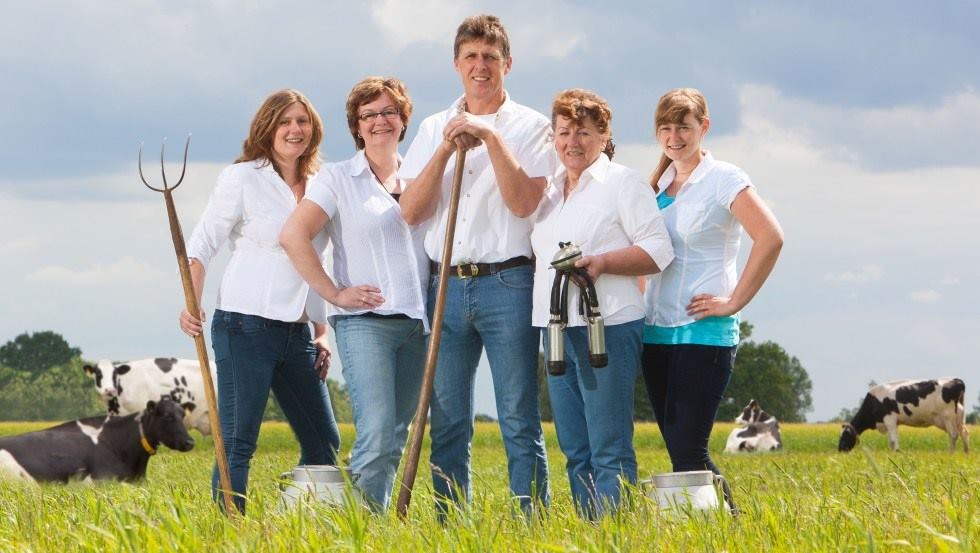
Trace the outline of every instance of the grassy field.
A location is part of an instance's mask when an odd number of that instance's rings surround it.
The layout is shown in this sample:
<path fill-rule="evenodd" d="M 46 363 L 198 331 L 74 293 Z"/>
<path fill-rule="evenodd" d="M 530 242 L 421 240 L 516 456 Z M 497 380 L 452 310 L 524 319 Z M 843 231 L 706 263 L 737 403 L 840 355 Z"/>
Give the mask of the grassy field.
<path fill-rule="evenodd" d="M 900 428 L 902 452 L 891 453 L 883 436 L 866 432 L 859 447 L 848 455 L 836 453 L 837 425 L 783 425 L 784 451 L 772 454 L 714 455 L 734 488 L 743 514 L 737 519 L 715 513 L 679 518 L 660 513 L 652 502 L 638 493 L 633 507 L 595 524 L 581 521 L 573 513 L 561 454 L 551 426 L 547 426 L 553 502 L 544 520 L 529 524 L 511 515 L 512 505 L 507 492 L 506 465 L 496 424 L 480 424 L 474 444 L 474 500 L 443 527 L 434 518 L 428 469 L 421 469 L 408 521 L 400 522 L 394 514 L 374 516 L 354 507 L 321 507 L 285 512 L 280 508 L 276 477 L 297 462 L 297 447 L 285 425 L 273 422 L 264 426 L 258 453 L 252 465 L 249 516 L 240 522 L 227 521 L 210 502 L 211 441 L 202 438 L 192 453 L 162 452 L 151 461 L 147 482 L 137 485 L 110 483 L 40 486 L 8 481 L 0 482 L 0 551 L 436 551 L 865 551 L 980 551 L 980 464 L 976 453 L 946 453 L 947 438 L 940 430 Z M 638 426 L 635 439 L 642 478 L 671 469 L 657 426 L 643 423 Z M 35 423 L 1 423 L 0 434 L 13 434 L 46 426 Z M 717 424 L 710 449 L 719 452 L 732 425 Z M 353 428 L 342 427 L 345 453 L 353 442 Z M 980 429 L 972 427 L 976 447 L 980 447 Z M 427 468 L 426 445 L 421 466 Z"/>

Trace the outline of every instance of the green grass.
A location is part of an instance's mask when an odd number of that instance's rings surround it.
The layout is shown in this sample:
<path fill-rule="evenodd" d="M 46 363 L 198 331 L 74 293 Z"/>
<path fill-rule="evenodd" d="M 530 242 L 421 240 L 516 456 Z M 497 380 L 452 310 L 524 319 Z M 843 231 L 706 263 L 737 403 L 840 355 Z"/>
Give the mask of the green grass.
<path fill-rule="evenodd" d="M 946 453 L 947 437 L 938 429 L 900 428 L 901 453 L 890 453 L 883 435 L 865 432 L 860 446 L 848 455 L 836 453 L 838 425 L 783 425 L 785 451 L 769 454 L 713 455 L 734 487 L 743 514 L 738 520 L 712 513 L 677 519 L 659 512 L 650 500 L 638 493 L 632 507 L 594 524 L 579 520 L 573 512 L 561 454 L 551 426 L 547 427 L 553 503 L 543 520 L 530 524 L 512 515 L 513 505 L 507 490 L 505 459 L 496 424 L 479 424 L 474 445 L 474 496 L 472 504 L 441 527 L 434 517 L 425 446 L 408 521 L 400 522 L 394 514 L 372 515 L 353 507 L 318 507 L 285 512 L 280 507 L 275 478 L 298 460 L 297 447 L 284 423 L 265 424 L 258 452 L 252 464 L 249 517 L 236 523 L 223 517 L 210 501 L 211 441 L 199 438 L 196 450 L 183 454 L 164 450 L 150 462 L 147 481 L 137 486 L 108 482 L 62 486 L 0 481 L 0 551 L 408 551 L 752 551 L 980 551 L 980 467 L 976 453 Z M 671 469 L 656 425 L 638 424 L 635 440 L 642 478 Z M 721 451 L 732 424 L 717 424 L 711 442 L 711 451 Z M 0 434 L 13 434 L 47 426 L 35 423 L 2 423 Z M 342 426 L 345 452 L 353 442 L 353 428 Z M 972 427 L 976 447 L 980 447 L 980 429 Z"/>

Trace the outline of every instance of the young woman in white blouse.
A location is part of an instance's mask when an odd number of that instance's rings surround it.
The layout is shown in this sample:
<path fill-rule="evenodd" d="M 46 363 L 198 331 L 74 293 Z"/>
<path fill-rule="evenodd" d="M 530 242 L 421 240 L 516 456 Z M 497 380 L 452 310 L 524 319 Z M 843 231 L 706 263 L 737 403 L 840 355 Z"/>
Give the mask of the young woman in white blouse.
<path fill-rule="evenodd" d="M 579 290 L 573 285 L 568 296 L 568 324 L 564 339 L 566 371 L 562 376 L 549 375 L 547 381 L 559 444 L 567 459 L 566 467 L 576 508 L 583 517 L 594 518 L 615 509 L 621 501 L 621 482 L 637 483 L 636 455 L 632 445 L 634 388 L 640 364 L 643 311 L 642 297 L 636 276 L 660 272 L 673 258 L 670 240 L 659 213 L 654 194 L 642 177 L 628 168 L 609 161 L 614 151 L 610 127 L 611 111 L 605 100 L 590 91 L 574 89 L 561 92 L 553 102 L 552 117 L 555 147 L 562 166 L 548 186 L 537 212 L 531 239 L 536 259 L 532 320 L 535 327 L 546 327 L 549 321 L 551 288 L 555 276 L 550 264 L 562 241 L 578 244 L 584 255 L 575 265 L 586 270 L 595 283 L 599 307 L 604 318 L 608 366 L 593 369 L 589 361 L 589 343 L 586 324 L 578 312 Z M 545 351 L 549 350 L 548 333 L 544 331 Z"/>
<path fill-rule="evenodd" d="M 329 360 L 325 331 L 326 313 L 324 302 L 297 273 L 278 244 L 279 230 L 306 192 L 308 179 L 318 170 L 322 123 L 309 100 L 296 90 L 281 90 L 270 95 L 255 114 L 240 157 L 220 174 L 211 198 L 187 245 L 194 288 L 200 302 L 207 266 L 227 240 L 232 254 L 222 278 L 212 324 L 212 340 L 217 370 L 219 415 L 228 458 L 235 505 L 244 513 L 249 466 L 271 389 L 301 446 L 300 464 L 335 464 L 340 438 L 324 380 Z M 201 332 L 204 313 L 198 318 L 184 310 L 180 314 L 180 328 L 191 337 Z M 327 247 L 325 234 L 315 239 L 318 252 Z M 211 486 L 217 500 L 217 472 L 215 468 Z"/>
<path fill-rule="evenodd" d="M 280 241 L 299 273 L 329 304 L 329 316 L 335 331 L 351 402 L 357 436 L 352 450 L 351 467 L 356 483 L 378 511 L 388 506 L 398 464 L 417 404 L 424 364 L 427 325 L 425 301 L 429 262 L 423 248 L 423 233 L 403 221 L 398 201 L 402 186 L 396 174 L 400 161 L 397 144 L 404 138 L 412 106 L 404 85 L 396 78 L 369 77 L 356 84 L 348 96 L 346 107 L 350 131 L 358 151 L 352 159 L 325 166 L 282 231 Z M 333 245 L 333 277 L 328 276 L 311 241 L 325 228 Z"/>
<path fill-rule="evenodd" d="M 651 180 L 672 241 L 676 258 L 661 274 L 651 276 L 645 293 L 646 323 L 644 330 L 643 372 L 648 393 L 675 471 L 709 470 L 720 473 L 708 454 L 707 445 L 716 412 L 732 372 L 739 336 L 739 312 L 754 297 L 774 267 L 783 242 L 782 230 L 774 216 L 756 192 L 746 173 L 734 165 L 714 159 L 710 153 L 702 149 L 702 140 L 711 125 L 706 100 L 695 88 L 669 90 L 659 101 L 655 115 L 656 137 L 664 152 Z M 736 261 L 743 227 L 754 242 L 741 276 L 736 274 Z M 728 488 L 725 496 L 731 510 L 736 510 Z"/>

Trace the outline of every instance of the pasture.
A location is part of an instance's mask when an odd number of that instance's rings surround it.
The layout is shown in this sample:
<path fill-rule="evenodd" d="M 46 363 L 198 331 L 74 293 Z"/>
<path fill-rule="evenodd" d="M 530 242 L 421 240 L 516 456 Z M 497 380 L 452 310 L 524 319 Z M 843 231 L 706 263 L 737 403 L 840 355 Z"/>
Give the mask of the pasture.
<path fill-rule="evenodd" d="M 660 514 L 650 500 L 637 494 L 632 507 L 596 524 L 580 521 L 573 512 L 561 454 L 551 425 L 546 426 L 551 472 L 552 506 L 542 520 L 529 524 L 512 516 L 506 486 L 506 466 L 496 424 L 479 424 L 473 448 L 475 496 L 471 506 L 440 527 L 432 512 L 426 444 L 408 521 L 401 523 L 393 513 L 378 517 L 351 506 L 282 512 L 275 478 L 298 460 L 297 447 L 284 423 L 267 423 L 263 428 L 259 451 L 252 465 L 249 516 L 241 522 L 228 521 L 210 502 L 211 441 L 194 432 L 198 447 L 185 455 L 164 449 L 150 463 L 147 481 L 139 485 L 109 483 L 42 486 L 0 481 L 0 551 L 541 551 L 906 551 L 980 551 L 980 465 L 977 452 L 947 454 L 947 436 L 939 429 L 900 428 L 902 452 L 890 453 L 885 437 L 876 432 L 864 433 L 860 446 L 848 455 L 836 453 L 839 425 L 782 424 L 785 451 L 765 454 L 713 454 L 732 484 L 743 515 L 736 519 L 716 513 L 678 519 Z M 635 439 L 642 478 L 671 470 L 662 439 L 654 424 L 639 424 Z M 721 451 L 732 424 L 717 424 L 711 440 L 712 453 Z M 40 423 L 1 423 L 0 434 L 18 433 L 48 426 Z M 353 442 L 352 426 L 342 426 L 344 456 Z M 980 428 L 972 426 L 973 448 L 980 448 Z"/>

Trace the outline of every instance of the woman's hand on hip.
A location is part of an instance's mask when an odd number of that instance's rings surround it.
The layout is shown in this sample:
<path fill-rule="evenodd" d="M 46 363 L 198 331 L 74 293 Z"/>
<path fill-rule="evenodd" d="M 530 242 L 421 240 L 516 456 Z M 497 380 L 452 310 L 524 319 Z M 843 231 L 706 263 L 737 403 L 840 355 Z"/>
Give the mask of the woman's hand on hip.
<path fill-rule="evenodd" d="M 369 285 L 357 285 L 345 288 L 337 292 L 333 298 L 327 299 L 335 306 L 351 310 L 371 310 L 381 306 L 385 302 L 380 289 Z"/>
<path fill-rule="evenodd" d="M 730 297 L 716 296 L 709 294 L 698 294 L 693 296 L 690 303 L 686 306 L 687 314 L 698 320 L 708 317 L 724 317 L 732 315 L 738 311 L 738 307 L 732 302 Z"/>
<path fill-rule="evenodd" d="M 203 331 L 203 323 L 205 320 L 205 313 L 202 309 L 198 318 L 193 317 L 185 308 L 181 312 L 179 316 L 179 326 L 184 333 L 192 337 L 198 336 Z"/>

